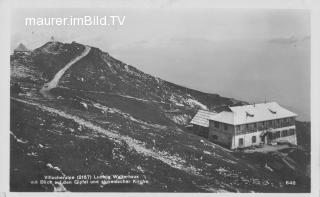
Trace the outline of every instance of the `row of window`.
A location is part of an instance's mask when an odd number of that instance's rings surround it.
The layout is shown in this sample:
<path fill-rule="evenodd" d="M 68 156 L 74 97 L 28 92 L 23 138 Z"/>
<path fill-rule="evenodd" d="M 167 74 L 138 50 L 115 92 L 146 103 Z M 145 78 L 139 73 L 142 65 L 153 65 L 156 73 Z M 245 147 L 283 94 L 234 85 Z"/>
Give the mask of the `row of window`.
<path fill-rule="evenodd" d="M 295 129 L 288 129 L 290 130 L 286 130 L 278 131 L 274 133 L 272 133 L 271 137 L 272 139 L 276 139 L 282 137 L 290 136 L 295 134 Z M 256 136 L 252 136 L 251 140 L 252 144 L 256 143 L 257 142 L 257 138 Z M 239 138 L 239 146 L 243 146 L 244 144 L 244 140 L 243 138 Z"/>
<path fill-rule="evenodd" d="M 279 128 L 283 127 L 290 126 L 294 125 L 294 118 L 282 118 L 284 119 L 279 119 L 267 121 L 260 122 L 247 124 L 241 125 L 237 125 L 235 129 L 240 133 L 243 133 L 254 132 L 258 130 L 262 130 L 270 128 Z M 215 121 L 214 122 L 214 127 L 218 129 L 221 128 L 225 129 L 223 130 L 228 130 L 228 124 L 222 123 Z"/>
<path fill-rule="evenodd" d="M 239 138 L 239 141 L 238 142 L 239 146 L 243 146 L 244 144 L 244 139 L 243 138 Z M 253 142 L 251 143 L 256 143 L 257 139 L 257 137 L 256 136 L 252 136 L 251 141 Z"/>
<path fill-rule="evenodd" d="M 247 124 L 241 125 L 237 125 L 236 127 L 236 131 L 249 132 L 254 132 L 258 130 L 262 130 L 272 128 L 279 128 L 294 125 L 294 118 L 285 118 L 283 119 L 279 119 L 267 121 L 260 122 Z"/>
<path fill-rule="evenodd" d="M 223 125 L 224 130 L 227 130 L 228 129 L 228 125 L 224 123 L 220 123 L 215 121 L 214 124 L 215 128 L 219 128 L 221 126 L 222 127 Z"/>
<path fill-rule="evenodd" d="M 286 130 L 278 131 L 274 133 L 272 133 L 271 137 L 272 139 L 276 139 L 281 137 L 292 136 L 290 135 L 295 135 L 295 129 L 288 129 L 290 130 Z"/>

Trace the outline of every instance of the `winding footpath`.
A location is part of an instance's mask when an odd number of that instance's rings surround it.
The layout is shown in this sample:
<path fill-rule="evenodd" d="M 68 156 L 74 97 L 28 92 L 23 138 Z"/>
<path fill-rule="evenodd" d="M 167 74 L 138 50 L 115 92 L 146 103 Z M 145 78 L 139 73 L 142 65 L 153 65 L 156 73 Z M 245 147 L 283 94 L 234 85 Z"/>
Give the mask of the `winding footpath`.
<path fill-rule="evenodd" d="M 54 88 L 56 88 L 59 82 L 59 81 L 66 71 L 74 64 L 80 60 L 84 57 L 90 52 L 91 48 L 89 46 L 85 46 L 85 48 L 83 52 L 78 56 L 65 65 L 65 67 L 58 71 L 55 75 L 53 79 L 49 82 L 44 84 L 40 92 L 47 92 Z"/>

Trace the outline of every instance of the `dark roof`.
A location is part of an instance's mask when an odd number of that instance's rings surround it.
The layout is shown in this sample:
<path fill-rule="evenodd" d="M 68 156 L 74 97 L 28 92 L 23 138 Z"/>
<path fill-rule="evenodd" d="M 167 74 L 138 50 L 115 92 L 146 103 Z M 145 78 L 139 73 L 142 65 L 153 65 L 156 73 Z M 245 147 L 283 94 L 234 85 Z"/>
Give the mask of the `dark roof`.
<path fill-rule="evenodd" d="M 195 116 L 193 118 L 190 123 L 196 125 L 202 126 L 205 127 L 209 127 L 209 117 L 216 114 L 217 113 L 203 110 L 199 110 Z"/>

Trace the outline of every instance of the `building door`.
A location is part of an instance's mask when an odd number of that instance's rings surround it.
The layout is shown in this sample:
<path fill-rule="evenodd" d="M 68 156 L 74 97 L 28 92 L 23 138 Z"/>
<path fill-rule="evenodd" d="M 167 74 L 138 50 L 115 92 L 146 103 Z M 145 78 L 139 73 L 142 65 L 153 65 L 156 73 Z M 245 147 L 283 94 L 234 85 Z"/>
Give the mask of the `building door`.
<path fill-rule="evenodd" d="M 267 143 L 270 144 L 273 139 L 273 133 L 272 132 L 268 132 L 267 135 Z"/>
<path fill-rule="evenodd" d="M 244 146 L 244 142 L 243 138 L 239 138 L 239 144 L 238 142 L 239 147 L 240 147 Z"/>

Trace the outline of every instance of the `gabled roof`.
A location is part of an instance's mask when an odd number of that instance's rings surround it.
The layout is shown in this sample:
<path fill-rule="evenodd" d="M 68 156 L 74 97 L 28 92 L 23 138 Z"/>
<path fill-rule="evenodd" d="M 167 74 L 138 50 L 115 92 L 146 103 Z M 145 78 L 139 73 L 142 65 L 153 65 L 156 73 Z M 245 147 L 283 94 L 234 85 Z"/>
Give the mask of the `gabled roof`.
<path fill-rule="evenodd" d="M 226 124 L 237 125 L 250 123 L 270 120 L 297 116 L 298 115 L 280 106 L 278 103 L 274 102 L 270 102 L 268 103 L 263 103 L 259 104 L 249 105 L 230 107 L 228 108 L 232 111 L 230 112 L 224 111 L 219 113 L 215 115 L 210 116 L 210 120 L 226 123 Z"/>
<path fill-rule="evenodd" d="M 28 50 L 25 46 L 25 44 L 24 46 L 21 42 L 15 50 L 14 48 L 14 51 L 19 52 L 28 52 L 31 50 Z"/>
<path fill-rule="evenodd" d="M 209 117 L 216 114 L 217 113 L 203 110 L 199 110 L 195 116 L 193 118 L 190 123 L 193 124 L 205 127 L 209 127 Z"/>

